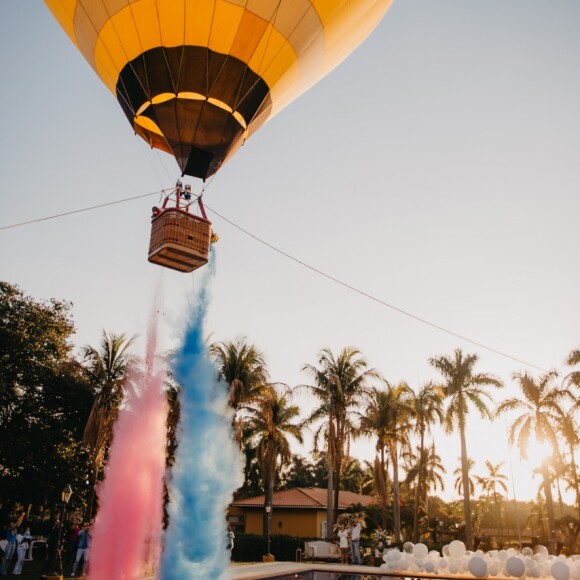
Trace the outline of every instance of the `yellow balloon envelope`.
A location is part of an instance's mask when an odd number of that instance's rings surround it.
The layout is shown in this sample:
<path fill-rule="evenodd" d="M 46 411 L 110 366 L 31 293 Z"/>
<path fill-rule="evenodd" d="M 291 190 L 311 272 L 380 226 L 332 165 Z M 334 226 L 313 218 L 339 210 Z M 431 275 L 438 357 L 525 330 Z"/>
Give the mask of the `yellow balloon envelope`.
<path fill-rule="evenodd" d="M 389 8 L 393 0 L 45 0 L 47 6 L 107 87 L 114 93 L 136 133 L 154 147 L 174 155 L 183 173 L 205 179 L 216 172 L 231 155 L 262 125 L 336 66 L 370 34 Z"/>

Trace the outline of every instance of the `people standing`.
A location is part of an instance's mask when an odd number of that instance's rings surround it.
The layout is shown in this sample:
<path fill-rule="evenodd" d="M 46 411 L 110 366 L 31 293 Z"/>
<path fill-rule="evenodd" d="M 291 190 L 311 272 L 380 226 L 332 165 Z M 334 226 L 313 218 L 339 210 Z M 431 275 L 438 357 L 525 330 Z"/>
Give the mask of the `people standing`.
<path fill-rule="evenodd" d="M 78 537 L 80 529 L 78 523 L 74 522 L 70 529 L 67 537 L 66 558 L 68 565 L 72 565 L 76 556 L 77 545 L 78 541 Z"/>
<path fill-rule="evenodd" d="M 18 533 L 16 536 L 16 540 L 17 548 L 16 547 L 17 560 L 12 573 L 15 575 L 19 575 L 21 574 L 25 557 L 30 545 L 29 542 L 29 538 L 22 534 Z"/>
<path fill-rule="evenodd" d="M 339 545 L 341 556 L 341 564 L 348 564 L 348 531 L 344 522 L 340 527 L 337 533 L 339 540 Z"/>
<path fill-rule="evenodd" d="M 90 530 L 89 524 L 85 523 L 80 530 L 78 534 L 78 540 L 76 556 L 73 566 L 71 576 L 75 576 L 80 561 L 83 560 L 82 570 L 81 574 L 85 575 L 87 571 L 89 560 Z"/>
<path fill-rule="evenodd" d="M 3 577 L 7 575 L 10 562 L 16 550 L 16 538 L 17 534 L 16 530 L 17 524 L 16 520 L 11 520 L 8 525 L 6 529 L 5 536 L 7 543 L 4 550 L 4 556 L 0 572 Z"/>
<path fill-rule="evenodd" d="M 60 519 L 55 519 L 52 527 L 48 535 L 47 546 L 47 559 L 45 564 L 44 571 L 47 574 L 54 574 L 55 572 L 60 573 L 62 570 L 62 564 L 60 556 L 60 544 L 62 529 Z"/>
<path fill-rule="evenodd" d="M 360 553 L 360 545 L 361 525 L 359 519 L 355 517 L 352 522 L 350 529 L 351 547 L 352 563 L 361 565 L 362 561 Z"/>
<path fill-rule="evenodd" d="M 227 529 L 227 548 L 230 552 L 230 560 L 233 551 L 235 534 L 234 533 L 230 526 L 228 526 Z"/>

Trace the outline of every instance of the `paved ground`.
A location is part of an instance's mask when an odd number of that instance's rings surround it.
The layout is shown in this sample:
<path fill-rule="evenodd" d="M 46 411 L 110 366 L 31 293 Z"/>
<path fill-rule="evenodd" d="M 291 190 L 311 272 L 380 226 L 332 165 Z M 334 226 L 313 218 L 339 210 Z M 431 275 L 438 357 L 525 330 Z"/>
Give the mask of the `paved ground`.
<path fill-rule="evenodd" d="M 364 566 L 346 566 L 337 564 L 311 563 L 274 562 L 272 563 L 231 563 L 230 570 L 233 580 L 258 580 L 288 574 L 293 574 L 310 570 L 322 570 L 364 574 L 377 573 L 378 569 Z M 25 580 L 39 580 L 43 571 L 44 562 L 30 562 L 26 561 L 24 566 L 22 575 L 16 576 L 9 574 L 6 578 Z M 63 578 L 70 578 L 68 566 L 65 569 L 66 573 Z"/>
<path fill-rule="evenodd" d="M 270 563 L 232 564 L 230 569 L 234 580 L 256 580 L 274 577 L 283 575 L 294 574 L 311 570 L 319 570 L 340 572 L 344 572 L 350 574 L 370 574 L 379 572 L 378 568 L 363 566 L 316 563 L 309 563 L 275 562 Z"/>

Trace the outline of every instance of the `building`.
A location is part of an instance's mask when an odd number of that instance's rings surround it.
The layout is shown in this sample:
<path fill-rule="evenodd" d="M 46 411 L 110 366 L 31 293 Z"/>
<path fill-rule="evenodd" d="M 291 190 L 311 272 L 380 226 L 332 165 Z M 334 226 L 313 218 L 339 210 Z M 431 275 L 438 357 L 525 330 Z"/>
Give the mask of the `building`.
<path fill-rule="evenodd" d="M 271 533 L 310 537 L 317 537 L 324 538 L 326 534 L 327 490 L 322 488 L 293 488 L 274 493 L 271 517 Z M 234 501 L 230 506 L 228 512 L 228 522 L 236 532 L 263 534 L 264 508 L 265 496 L 260 496 Z M 345 512 L 354 504 L 359 504 L 365 507 L 376 502 L 376 498 L 351 492 L 339 491 L 339 513 Z"/>

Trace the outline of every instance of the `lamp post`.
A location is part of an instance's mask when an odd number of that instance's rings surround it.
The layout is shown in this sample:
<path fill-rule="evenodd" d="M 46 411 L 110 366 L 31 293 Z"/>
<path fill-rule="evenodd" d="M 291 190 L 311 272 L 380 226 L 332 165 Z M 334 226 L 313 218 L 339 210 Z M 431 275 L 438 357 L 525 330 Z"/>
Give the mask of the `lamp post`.
<path fill-rule="evenodd" d="M 267 555 L 270 556 L 271 533 L 271 505 L 266 505 L 265 508 L 266 512 L 267 534 Z"/>
<path fill-rule="evenodd" d="M 71 485 L 67 484 L 61 492 L 61 497 L 59 517 L 58 524 L 59 522 L 58 530 L 53 530 L 56 536 L 52 539 L 54 540 L 53 552 L 50 556 L 51 560 L 50 572 L 54 575 L 60 575 L 62 572 L 61 547 L 62 543 L 62 531 L 64 524 L 64 520 L 66 507 L 73 493 Z"/>

